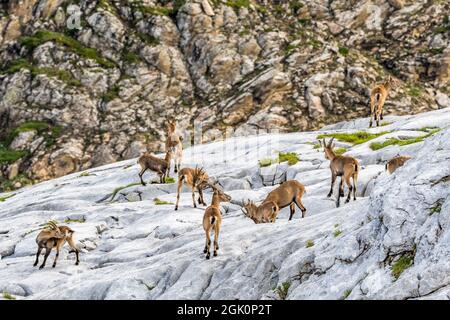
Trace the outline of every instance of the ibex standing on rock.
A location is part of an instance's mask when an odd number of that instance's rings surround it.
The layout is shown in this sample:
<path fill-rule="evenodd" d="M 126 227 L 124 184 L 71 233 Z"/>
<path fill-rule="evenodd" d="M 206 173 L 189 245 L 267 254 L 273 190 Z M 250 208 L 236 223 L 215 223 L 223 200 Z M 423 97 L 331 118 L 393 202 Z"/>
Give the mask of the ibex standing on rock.
<path fill-rule="evenodd" d="M 177 173 L 180 169 L 182 158 L 182 154 L 183 148 L 182 144 L 183 138 L 176 133 L 176 123 L 172 121 L 168 121 L 167 126 L 166 152 L 171 151 L 174 161 L 174 172 Z M 168 169 L 170 174 L 170 160 Z"/>
<path fill-rule="evenodd" d="M 146 152 L 138 159 L 138 163 L 139 163 L 141 167 L 141 171 L 139 173 L 140 180 L 142 185 L 144 186 L 146 185 L 143 179 L 143 175 L 147 169 L 148 169 L 157 173 L 160 179 L 160 183 L 165 183 L 166 176 L 168 178 L 170 167 L 170 163 L 172 156 L 172 152 L 169 150 L 166 154 L 165 159 L 159 158 L 151 154 Z"/>
<path fill-rule="evenodd" d="M 344 197 L 343 181 L 345 181 L 349 189 L 348 195 L 346 201 L 346 203 L 350 201 L 351 194 L 353 190 L 354 201 L 356 198 L 356 186 L 357 182 L 358 174 L 360 170 L 359 162 L 355 158 L 348 156 L 336 155 L 333 150 L 335 146 L 333 142 L 334 138 L 332 138 L 327 145 L 324 138 L 322 142 L 319 139 L 319 142 L 323 145 L 326 159 L 330 160 L 330 168 L 332 176 L 331 181 L 331 187 L 327 197 L 331 197 L 336 177 L 340 176 L 341 178 L 337 200 L 337 208 L 340 204 L 340 196 Z M 353 178 L 353 187 L 350 180 L 350 179 Z"/>
<path fill-rule="evenodd" d="M 291 220 L 295 212 L 295 208 L 296 204 L 302 211 L 302 219 L 305 216 L 306 210 L 301 200 L 303 195 L 305 192 L 305 186 L 296 180 L 288 180 L 275 189 L 271 191 L 263 202 L 258 207 L 251 201 L 244 204 L 242 210 L 245 215 L 250 218 L 256 223 L 275 222 L 279 211 L 285 207 L 290 206 L 290 215 L 289 220 Z"/>
<path fill-rule="evenodd" d="M 184 168 L 179 171 L 178 176 L 177 199 L 176 203 L 175 210 L 178 210 L 178 207 L 180 195 L 183 184 L 188 185 L 192 190 L 192 197 L 194 208 L 197 207 L 195 199 L 195 189 L 197 189 L 199 193 L 199 198 L 198 200 L 201 205 L 206 205 L 203 198 L 203 189 L 204 189 L 210 186 L 210 179 L 207 173 L 201 168 Z"/>
<path fill-rule="evenodd" d="M 70 252 L 76 252 L 76 261 L 75 265 L 79 265 L 79 251 L 75 244 L 73 237 L 74 230 L 66 226 L 57 226 L 55 222 L 49 221 L 46 229 L 42 230 L 38 235 L 36 239 L 36 242 L 38 246 L 38 249 L 35 262 L 33 266 L 37 265 L 39 261 L 39 257 L 41 253 L 42 249 L 46 249 L 44 260 L 40 268 L 41 269 L 45 267 L 46 261 L 48 257 L 51 252 L 52 248 L 56 247 L 56 254 L 55 259 L 53 265 L 53 269 L 56 265 L 59 254 L 61 248 L 65 243 L 67 241 L 72 250 Z"/>
<path fill-rule="evenodd" d="M 394 79 L 389 75 L 385 82 L 376 86 L 371 90 L 370 101 L 370 106 L 371 110 L 370 121 L 369 127 L 372 127 L 373 119 L 375 120 L 378 126 L 380 125 L 379 121 L 383 119 L 383 108 L 385 101 L 394 82 Z"/>
<path fill-rule="evenodd" d="M 220 202 L 229 202 L 231 199 L 231 197 L 218 188 L 212 185 L 214 191 L 211 205 L 206 208 L 203 218 L 203 227 L 205 231 L 206 238 L 206 242 L 204 250 L 204 253 L 206 253 L 206 259 L 210 258 L 211 235 L 211 231 L 214 230 L 214 251 L 213 255 L 217 257 L 217 252 L 219 248 L 218 243 L 218 239 L 220 231 L 221 223 L 222 219 L 220 209 Z"/>
<path fill-rule="evenodd" d="M 391 174 L 399 167 L 403 166 L 404 165 L 406 161 L 410 160 L 412 158 L 409 156 L 398 156 L 393 158 L 386 163 L 385 169 Z"/>

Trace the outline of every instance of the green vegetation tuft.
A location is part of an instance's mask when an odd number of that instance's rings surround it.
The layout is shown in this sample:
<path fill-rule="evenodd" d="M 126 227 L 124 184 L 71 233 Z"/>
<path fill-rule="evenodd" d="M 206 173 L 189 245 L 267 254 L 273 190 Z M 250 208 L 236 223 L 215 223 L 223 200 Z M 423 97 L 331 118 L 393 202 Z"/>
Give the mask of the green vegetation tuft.
<path fill-rule="evenodd" d="M 154 198 L 153 200 L 155 205 L 173 205 L 174 203 L 166 201 L 161 200 L 158 198 Z"/>
<path fill-rule="evenodd" d="M 434 204 L 429 210 L 429 215 L 432 215 L 436 213 L 440 213 L 442 209 L 442 205 L 443 205 L 445 199 L 438 199 Z"/>
<path fill-rule="evenodd" d="M 4 197 L 0 197 L 0 202 L 4 202 L 8 199 L 14 196 L 14 194 Z"/>
<path fill-rule="evenodd" d="M 388 132 L 374 133 L 370 133 L 362 131 L 357 131 L 359 132 L 349 133 L 342 133 L 322 134 L 317 136 L 317 139 L 330 138 L 334 137 L 336 139 L 356 145 L 361 144 L 376 138 L 385 134 L 390 133 Z"/>
<path fill-rule="evenodd" d="M 103 101 L 107 103 L 114 100 L 115 99 L 119 98 L 119 94 L 120 88 L 118 85 L 115 85 L 106 92 L 104 93 L 102 97 Z"/>
<path fill-rule="evenodd" d="M 338 229 L 339 230 L 335 230 L 333 233 L 334 237 L 337 237 L 342 234 L 342 231 Z"/>
<path fill-rule="evenodd" d="M 350 289 L 346 289 L 348 290 L 345 290 L 341 299 L 342 300 L 346 300 L 351 293 L 353 291 Z"/>
<path fill-rule="evenodd" d="M 334 151 L 336 155 L 341 155 L 347 151 L 347 149 L 345 148 L 335 148 Z"/>
<path fill-rule="evenodd" d="M 140 62 L 140 60 L 141 60 L 139 55 L 133 52 L 129 51 L 124 51 L 122 55 L 123 60 L 128 63 L 132 64 L 136 64 Z"/>
<path fill-rule="evenodd" d="M 96 176 L 95 174 L 87 172 L 87 171 L 83 172 L 78 176 L 81 177 Z"/>
<path fill-rule="evenodd" d="M 166 184 L 175 183 L 175 179 L 172 177 L 167 177 L 166 176 L 165 181 Z"/>
<path fill-rule="evenodd" d="M 278 156 L 279 157 L 275 159 L 267 158 L 259 160 L 259 166 L 262 167 L 266 167 L 276 163 L 286 162 L 287 161 L 289 165 L 293 165 L 297 163 L 300 159 L 296 153 L 294 152 L 290 152 L 286 153 L 280 152 Z"/>
<path fill-rule="evenodd" d="M 409 96 L 414 97 L 419 97 L 422 95 L 422 91 L 421 87 L 417 84 L 412 83 L 408 83 L 406 86 L 406 92 Z"/>
<path fill-rule="evenodd" d="M 279 299 L 285 300 L 288 294 L 289 289 L 291 285 L 291 283 L 289 282 L 283 282 L 282 284 L 275 289 L 275 291 L 278 295 L 281 298 Z"/>
<path fill-rule="evenodd" d="M 104 58 L 100 56 L 96 49 L 90 48 L 84 46 L 78 41 L 72 38 L 65 34 L 61 33 L 44 30 L 41 30 L 31 36 L 26 36 L 19 39 L 19 42 L 24 46 L 31 50 L 47 42 L 52 41 L 56 42 L 58 44 L 63 45 L 79 56 L 87 59 L 91 59 L 95 61 L 100 65 L 106 68 L 113 68 L 117 65 L 112 61 L 108 59 Z"/>
<path fill-rule="evenodd" d="M 0 149 L 0 164 L 11 163 L 16 161 L 25 156 L 29 152 L 20 150 L 14 150 Z"/>
<path fill-rule="evenodd" d="M 343 56 L 347 56 L 349 53 L 349 49 L 345 47 L 339 47 L 338 51 L 340 55 L 341 54 Z"/>
<path fill-rule="evenodd" d="M 441 130 L 440 128 L 430 130 L 426 135 L 420 137 L 416 137 L 407 139 L 403 139 L 401 140 L 397 138 L 389 138 L 382 142 L 375 142 L 370 145 L 370 148 L 375 151 L 384 148 L 388 146 L 395 145 L 403 146 L 420 142 Z"/>
<path fill-rule="evenodd" d="M 3 298 L 7 300 L 16 300 L 16 298 L 12 295 L 9 293 L 5 291 L 3 293 Z"/>
<path fill-rule="evenodd" d="M 250 1 L 248 0 L 227 0 L 225 3 L 225 5 L 238 9 L 241 8 L 249 8 L 250 4 Z"/>
<path fill-rule="evenodd" d="M 292 0 L 290 1 L 289 2 L 289 6 L 293 14 L 298 14 L 300 10 L 300 9 L 304 7 L 304 5 L 301 1 L 297 0 Z"/>
<path fill-rule="evenodd" d="M 115 189 L 113 191 L 110 202 L 112 202 L 117 194 L 120 191 L 130 187 L 135 186 L 141 185 L 140 181 L 135 183 L 131 183 L 127 185 L 118 187 Z"/>
<path fill-rule="evenodd" d="M 306 243 L 306 248 L 310 248 L 311 247 L 315 245 L 313 244 L 315 244 L 313 240 L 307 240 Z"/>
<path fill-rule="evenodd" d="M 398 279 L 403 272 L 408 268 L 412 266 L 414 261 L 414 255 L 415 255 L 414 251 L 412 252 L 406 253 L 401 256 L 392 266 L 391 271 L 393 276 L 397 279 Z"/>

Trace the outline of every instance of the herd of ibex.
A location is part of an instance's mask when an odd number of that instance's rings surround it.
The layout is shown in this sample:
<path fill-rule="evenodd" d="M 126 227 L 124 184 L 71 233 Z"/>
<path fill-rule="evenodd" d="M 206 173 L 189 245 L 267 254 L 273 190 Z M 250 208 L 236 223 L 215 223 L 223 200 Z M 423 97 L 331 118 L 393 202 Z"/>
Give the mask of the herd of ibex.
<path fill-rule="evenodd" d="M 204 251 L 206 258 L 210 259 L 211 234 L 214 230 L 214 256 L 217 256 L 219 247 L 218 240 L 222 219 L 220 209 L 220 202 L 230 202 L 231 198 L 221 188 L 206 172 L 203 168 L 181 168 L 182 156 L 182 136 L 176 133 L 176 123 L 168 120 L 167 127 L 166 154 L 164 160 L 146 152 L 138 160 L 140 167 L 139 177 L 142 185 L 146 185 L 143 179 L 143 174 L 148 170 L 156 172 L 159 177 L 159 182 L 164 184 L 169 176 L 172 160 L 174 160 L 174 172 L 178 174 L 177 201 L 174 209 L 178 211 L 181 190 L 183 185 L 187 185 L 192 191 L 193 206 L 197 208 L 195 196 L 195 190 L 199 193 L 198 203 L 206 206 L 203 196 L 203 190 L 209 188 L 213 189 L 212 203 L 205 210 L 203 218 L 203 224 L 206 240 Z M 302 198 L 305 193 L 305 186 L 296 180 L 288 180 L 270 192 L 262 203 L 258 205 L 251 201 L 244 202 L 242 208 L 243 214 L 257 223 L 274 223 L 280 210 L 288 206 L 290 207 L 289 221 L 294 216 L 297 205 L 301 211 L 304 219 L 307 210 L 302 202 Z M 354 158 L 350 156 L 337 155 L 334 151 L 334 137 L 327 142 L 323 139 L 320 143 L 324 150 L 325 158 L 330 161 L 331 185 L 328 197 L 332 195 L 335 182 L 337 177 L 341 177 L 336 205 L 340 206 L 340 198 L 344 196 L 344 181 L 348 188 L 348 194 L 345 202 L 349 202 L 352 197 L 356 201 L 357 183 L 358 175 L 361 169 L 359 162 Z M 41 251 L 45 248 L 45 255 L 44 260 L 40 268 L 43 268 L 52 249 L 56 247 L 56 256 L 53 264 L 55 268 L 61 247 L 67 242 L 76 254 L 76 265 L 79 265 L 79 252 L 73 239 L 73 230 L 66 226 L 59 226 L 53 221 L 49 221 L 47 225 L 38 235 L 36 239 L 38 249 L 34 266 L 38 264 Z M 379 120 L 383 120 L 383 107 L 389 91 L 394 81 L 391 76 L 382 84 L 378 85 L 372 89 L 370 99 L 370 108 L 371 114 L 369 127 L 371 127 L 374 119 L 380 126 Z M 412 157 L 406 156 L 397 156 L 386 163 L 386 169 L 390 174 Z"/>

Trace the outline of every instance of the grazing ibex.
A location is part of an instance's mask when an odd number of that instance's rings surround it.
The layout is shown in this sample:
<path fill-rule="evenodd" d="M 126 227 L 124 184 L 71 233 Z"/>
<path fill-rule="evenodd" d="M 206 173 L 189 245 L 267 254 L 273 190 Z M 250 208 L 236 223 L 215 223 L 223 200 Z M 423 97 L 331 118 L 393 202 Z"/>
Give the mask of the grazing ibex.
<path fill-rule="evenodd" d="M 140 180 L 142 185 L 144 186 L 146 185 L 143 179 L 143 175 L 147 169 L 155 172 L 159 175 L 160 183 L 164 183 L 166 178 L 169 174 L 170 161 L 173 153 L 169 150 L 166 154 L 165 159 L 159 158 L 147 152 L 146 151 L 143 155 L 139 157 L 138 162 L 140 164 L 141 170 L 139 173 Z"/>
<path fill-rule="evenodd" d="M 258 207 L 251 201 L 244 203 L 242 210 L 245 215 L 257 223 L 275 222 L 279 211 L 285 207 L 290 206 L 290 215 L 289 220 L 291 220 L 295 212 L 295 204 L 302 210 L 302 218 L 304 218 L 306 211 L 306 209 L 301 200 L 303 195 L 305 192 L 305 186 L 296 180 L 288 180 L 275 189 L 271 191 L 263 202 Z"/>
<path fill-rule="evenodd" d="M 412 158 L 409 156 L 398 156 L 393 158 L 386 163 L 385 169 L 391 174 L 399 167 L 403 166 L 404 165 L 406 161 L 410 160 Z"/>
<path fill-rule="evenodd" d="M 389 75 L 385 82 L 376 86 L 371 90 L 370 99 L 370 105 L 371 111 L 370 122 L 369 127 L 372 127 L 373 119 L 375 120 L 378 126 L 380 125 L 379 121 L 383 119 L 383 108 L 385 101 L 394 82 L 394 79 Z"/>
<path fill-rule="evenodd" d="M 204 253 L 206 253 L 206 259 L 210 258 L 211 235 L 211 231 L 214 230 L 214 251 L 213 255 L 217 257 L 217 252 L 219 248 L 218 244 L 218 240 L 222 219 L 220 209 L 220 202 L 229 202 L 232 198 L 226 194 L 216 186 L 212 186 L 214 191 L 213 193 L 212 202 L 210 206 L 206 208 L 203 218 L 203 227 L 205 231 L 206 237 L 206 242 L 204 250 Z"/>
<path fill-rule="evenodd" d="M 174 172 L 177 173 L 180 169 L 182 158 L 182 154 L 183 148 L 182 144 L 183 138 L 182 136 L 176 133 L 176 123 L 172 121 L 168 121 L 167 126 L 167 135 L 166 146 L 166 152 L 171 151 L 173 155 L 174 163 Z M 170 160 L 169 162 L 169 174 L 170 172 Z"/>
<path fill-rule="evenodd" d="M 322 142 L 319 139 L 319 142 L 323 145 L 326 159 L 330 160 L 331 180 L 331 187 L 327 197 L 331 197 L 336 177 L 340 176 L 341 178 L 337 200 L 337 208 L 340 204 L 340 196 L 344 197 L 343 181 L 345 181 L 349 189 L 348 195 L 346 201 L 346 203 L 350 201 L 351 193 L 353 191 L 354 200 L 356 200 L 356 189 L 358 174 L 360 170 L 359 162 L 355 158 L 348 156 L 336 155 L 333 150 L 335 146 L 333 142 L 334 138 L 332 138 L 327 145 L 324 138 Z M 350 180 L 350 179 L 353 178 L 353 187 Z"/>
<path fill-rule="evenodd" d="M 76 252 L 76 261 L 75 265 L 79 265 L 79 251 L 74 241 L 73 236 L 74 230 L 73 230 L 67 226 L 57 226 L 55 222 L 49 221 L 47 225 L 47 228 L 41 231 L 36 238 L 36 242 L 38 246 L 38 249 L 35 262 L 33 266 L 37 266 L 41 252 L 45 247 L 45 251 L 46 249 L 44 260 L 42 264 L 39 268 L 40 269 L 44 268 L 46 261 L 48 257 L 51 252 L 52 248 L 56 247 L 56 254 L 54 262 L 52 267 L 55 268 L 61 247 L 65 244 L 66 240 L 67 241 L 72 250 L 70 252 Z"/>
<path fill-rule="evenodd" d="M 178 206 L 180 197 L 181 190 L 184 183 L 192 189 L 192 197 L 194 208 L 197 207 L 195 199 L 195 190 L 197 189 L 199 193 L 199 204 L 206 205 L 203 198 L 203 190 L 210 186 L 210 179 L 207 173 L 201 168 L 184 168 L 180 170 L 178 174 L 177 199 L 176 203 L 175 210 L 178 210 Z"/>

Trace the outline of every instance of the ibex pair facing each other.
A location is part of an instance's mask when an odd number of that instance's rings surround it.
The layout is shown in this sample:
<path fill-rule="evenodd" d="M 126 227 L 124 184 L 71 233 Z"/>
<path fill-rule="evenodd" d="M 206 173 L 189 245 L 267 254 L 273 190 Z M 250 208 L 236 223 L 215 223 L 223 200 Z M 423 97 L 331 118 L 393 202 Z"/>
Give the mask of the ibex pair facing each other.
<path fill-rule="evenodd" d="M 54 262 L 52 267 L 55 268 L 61 247 L 65 244 L 66 240 L 72 249 L 71 252 L 75 252 L 76 256 L 76 261 L 75 265 L 79 265 L 79 251 L 74 241 L 73 236 L 74 230 L 73 230 L 67 226 L 57 226 L 54 221 L 49 221 L 47 227 L 47 228 L 41 231 L 36 238 L 36 242 L 38 246 L 38 250 L 36 254 L 36 258 L 35 262 L 33 266 L 37 265 L 39 261 L 39 257 L 43 249 L 46 249 L 44 260 L 40 268 L 40 269 L 44 268 L 47 259 L 53 248 L 56 248 L 56 254 Z"/>

